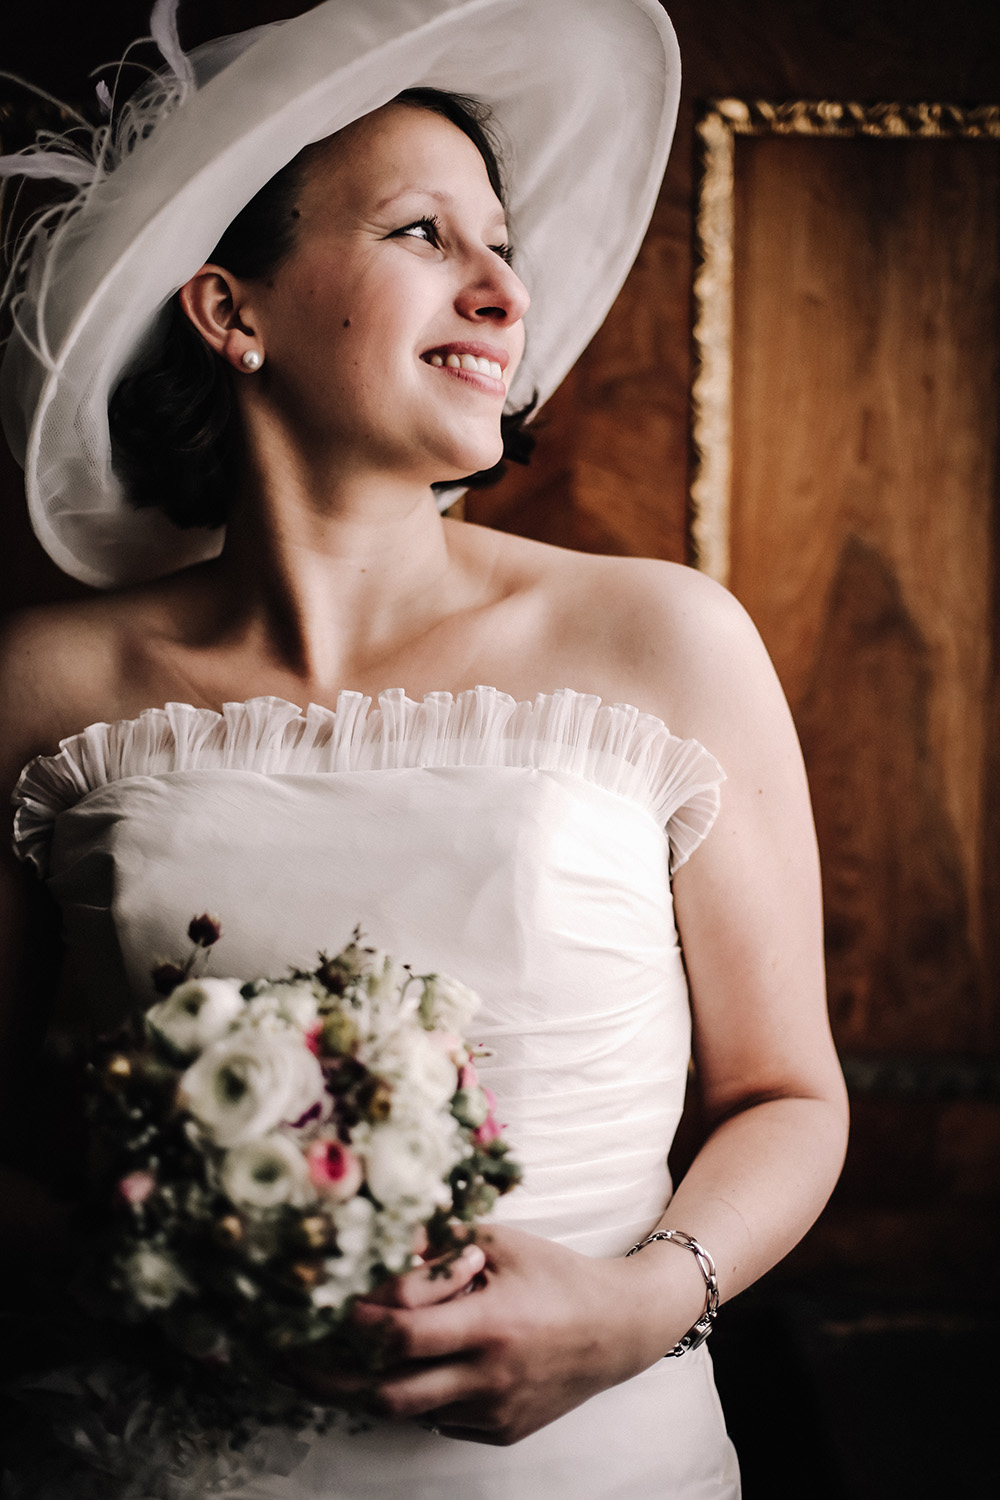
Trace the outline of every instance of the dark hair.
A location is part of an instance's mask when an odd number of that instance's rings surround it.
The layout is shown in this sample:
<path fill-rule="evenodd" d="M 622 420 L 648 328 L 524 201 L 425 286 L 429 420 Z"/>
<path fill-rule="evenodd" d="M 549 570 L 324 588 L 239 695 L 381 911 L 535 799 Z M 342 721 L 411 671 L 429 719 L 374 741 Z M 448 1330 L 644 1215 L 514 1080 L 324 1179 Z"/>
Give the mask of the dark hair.
<path fill-rule="evenodd" d="M 152 344 L 117 385 L 108 404 L 114 468 L 135 507 L 160 507 L 178 527 L 223 525 L 238 492 L 241 435 L 230 369 L 196 331 L 175 297 L 168 304 Z M 323 142 L 305 148 L 264 185 L 228 226 L 209 258 L 243 279 L 271 275 L 295 247 L 299 199 L 311 160 Z M 502 203 L 507 203 L 499 154 L 488 128 L 489 111 L 475 100 L 433 89 L 419 87 L 400 94 L 395 101 L 434 112 L 458 127 L 474 143 L 483 159 L 491 186 Z M 500 417 L 504 456 L 497 465 L 460 480 L 432 485 L 437 491 L 461 484 L 475 488 L 497 483 L 510 460 L 527 464 L 536 439 L 524 426 L 537 401 L 537 396 L 520 411 Z"/>

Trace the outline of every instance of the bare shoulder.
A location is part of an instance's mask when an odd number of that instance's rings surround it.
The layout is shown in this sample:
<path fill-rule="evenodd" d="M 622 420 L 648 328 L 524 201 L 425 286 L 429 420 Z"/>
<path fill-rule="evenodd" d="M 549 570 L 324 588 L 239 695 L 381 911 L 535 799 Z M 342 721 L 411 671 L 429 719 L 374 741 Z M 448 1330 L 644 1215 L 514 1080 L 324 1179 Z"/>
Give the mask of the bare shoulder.
<path fill-rule="evenodd" d="M 113 701 L 113 686 L 118 672 L 125 625 L 120 613 L 100 597 L 64 604 L 40 606 L 11 615 L 0 626 L 0 773 L 6 786 L 24 763 L 36 754 L 53 752 L 61 738 L 104 716 L 104 706 Z"/>
<path fill-rule="evenodd" d="M 539 613 L 546 651 L 565 685 L 580 686 L 612 701 L 626 701 L 660 716 L 681 736 L 717 731 L 719 718 L 730 721 L 732 709 L 749 696 L 781 697 L 767 653 L 749 616 L 731 593 L 695 569 L 667 561 L 591 555 L 514 539 L 504 549 L 520 588 L 543 602 Z"/>
<path fill-rule="evenodd" d="M 608 558 L 606 569 L 595 569 L 583 597 L 593 600 L 600 580 L 602 599 L 593 609 L 606 624 L 604 649 L 626 681 L 625 699 L 658 715 L 678 737 L 699 740 L 724 767 L 729 783 L 725 800 L 731 827 L 773 830 L 777 818 L 792 829 L 789 840 L 806 860 L 814 858 L 808 792 L 798 739 L 785 695 L 761 637 L 745 609 L 729 591 L 694 569 L 663 562 Z"/>
<path fill-rule="evenodd" d="M 717 728 L 720 716 L 729 722 L 735 709 L 753 699 L 780 693 L 768 654 L 753 622 L 739 601 L 725 588 L 693 568 L 660 560 L 598 559 L 607 565 L 587 591 L 591 598 L 598 592 L 609 645 L 638 693 L 655 698 L 672 726 L 681 734 L 695 734 L 707 727 Z"/>

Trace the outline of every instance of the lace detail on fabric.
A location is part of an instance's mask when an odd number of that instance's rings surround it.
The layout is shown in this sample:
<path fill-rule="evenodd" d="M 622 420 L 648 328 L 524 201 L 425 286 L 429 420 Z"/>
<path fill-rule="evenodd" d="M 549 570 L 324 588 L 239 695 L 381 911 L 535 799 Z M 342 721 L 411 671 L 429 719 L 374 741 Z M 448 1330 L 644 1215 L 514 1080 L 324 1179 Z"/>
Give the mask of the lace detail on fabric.
<path fill-rule="evenodd" d="M 380 693 L 377 707 L 362 693 L 341 692 L 335 710 L 311 704 L 305 712 L 283 699 L 264 697 L 224 705 L 222 713 L 175 703 L 145 710 L 138 718 L 93 726 L 61 742 L 58 755 L 35 758 L 24 770 L 13 795 L 15 851 L 45 874 L 49 838 L 55 817 L 98 788 L 126 778 L 196 770 L 231 769 L 292 774 L 451 766 L 533 767 L 573 774 L 645 806 L 669 834 L 672 871 L 680 867 L 707 834 L 718 813 L 723 770 L 698 741 L 674 738 L 661 720 L 626 704 L 607 705 L 598 697 L 566 689 L 522 703 L 495 689 L 481 686 L 457 695 L 437 691 L 414 703 L 399 689 Z"/>

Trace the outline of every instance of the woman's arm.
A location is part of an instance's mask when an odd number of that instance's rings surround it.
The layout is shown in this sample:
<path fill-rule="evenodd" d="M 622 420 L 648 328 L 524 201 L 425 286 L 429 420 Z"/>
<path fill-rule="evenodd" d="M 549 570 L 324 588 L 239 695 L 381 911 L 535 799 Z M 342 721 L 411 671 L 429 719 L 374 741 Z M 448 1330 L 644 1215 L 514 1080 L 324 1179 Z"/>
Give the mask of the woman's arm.
<path fill-rule="evenodd" d="M 711 1135 L 672 1199 L 663 1224 L 685 1229 L 713 1250 L 723 1297 L 735 1295 L 788 1252 L 819 1214 L 841 1169 L 847 1134 L 846 1094 L 827 1021 L 819 866 L 804 768 L 787 704 L 757 633 L 734 599 L 713 588 L 709 597 L 710 615 L 700 649 L 702 680 L 693 683 L 679 712 L 682 724 L 712 749 L 728 772 L 718 823 L 674 883 L 675 903 L 691 992 L 698 1078 Z M 634 1259 L 683 1253 L 670 1244 L 649 1247 Z"/>
<path fill-rule="evenodd" d="M 638 598 L 651 680 L 673 681 L 663 713 L 676 733 L 701 739 L 728 771 L 720 820 L 674 882 L 676 907 L 691 989 L 697 1071 L 711 1126 L 709 1138 L 679 1186 L 658 1227 L 680 1229 L 699 1240 L 715 1258 L 723 1300 L 736 1294 L 784 1256 L 815 1220 L 838 1177 L 846 1141 L 846 1102 L 825 1010 L 819 871 L 804 770 L 787 706 L 760 640 L 736 602 L 702 578 L 672 578 L 670 599 Z M 647 1368 L 679 1341 L 705 1309 L 705 1284 L 693 1254 L 672 1243 L 653 1243 L 632 1258 L 592 1259 L 511 1229 L 493 1228 L 484 1235 L 485 1285 L 477 1294 L 423 1307 L 436 1285 L 419 1272 L 395 1282 L 396 1308 L 359 1307 L 358 1320 L 383 1325 L 395 1358 L 371 1395 L 389 1416 L 427 1418 L 444 1433 L 494 1443 L 514 1442 L 601 1390 Z M 333 1380 L 315 1387 L 335 1399 L 352 1384 Z"/>
<path fill-rule="evenodd" d="M 52 1097 L 52 1080 L 46 1076 L 42 1045 L 53 990 L 58 976 L 60 946 L 50 904 L 29 873 L 15 865 L 12 854 L 0 851 L 0 1259 L 54 1257 L 61 1253 L 69 1212 L 40 1178 L 77 1144 L 59 1140 L 52 1126 L 61 1104 Z"/>
<path fill-rule="evenodd" d="M 60 1140 L 54 1124 L 61 1102 L 52 1098 L 52 1084 L 42 1056 L 42 1046 L 61 965 L 62 949 L 55 906 L 31 869 L 20 863 L 11 849 L 10 795 L 23 766 L 38 749 L 55 747 L 55 722 L 45 709 L 47 669 L 52 663 L 34 616 L 7 619 L 0 634 L 0 806 L 4 811 L 4 826 L 0 838 L 0 1257 L 55 1258 L 61 1253 L 70 1211 L 41 1179 L 50 1169 L 77 1147 L 79 1140 Z"/>

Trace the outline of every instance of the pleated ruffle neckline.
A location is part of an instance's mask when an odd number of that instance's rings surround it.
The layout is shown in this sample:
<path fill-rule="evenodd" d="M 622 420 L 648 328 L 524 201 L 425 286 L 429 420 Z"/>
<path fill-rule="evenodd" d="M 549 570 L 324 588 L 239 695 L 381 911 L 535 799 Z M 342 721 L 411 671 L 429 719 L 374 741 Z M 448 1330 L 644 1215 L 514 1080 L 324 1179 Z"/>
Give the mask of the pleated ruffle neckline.
<path fill-rule="evenodd" d="M 271 774 L 324 774 L 426 767 L 520 767 L 569 773 L 643 805 L 669 834 L 673 870 L 682 865 L 708 832 L 718 813 L 723 770 L 700 742 L 673 737 L 662 720 L 629 705 L 604 703 L 599 697 L 566 689 L 521 702 L 491 687 L 481 686 L 461 693 L 434 692 L 415 703 L 400 688 L 381 693 L 376 700 L 357 692 L 341 692 L 335 710 L 312 704 L 305 710 L 281 698 L 261 697 L 224 705 L 222 712 L 179 703 L 148 709 L 135 718 L 95 724 L 62 741 L 57 755 L 37 757 L 23 771 L 14 793 L 14 850 L 44 873 L 54 819 L 97 789 L 132 777 L 227 769 Z"/>

